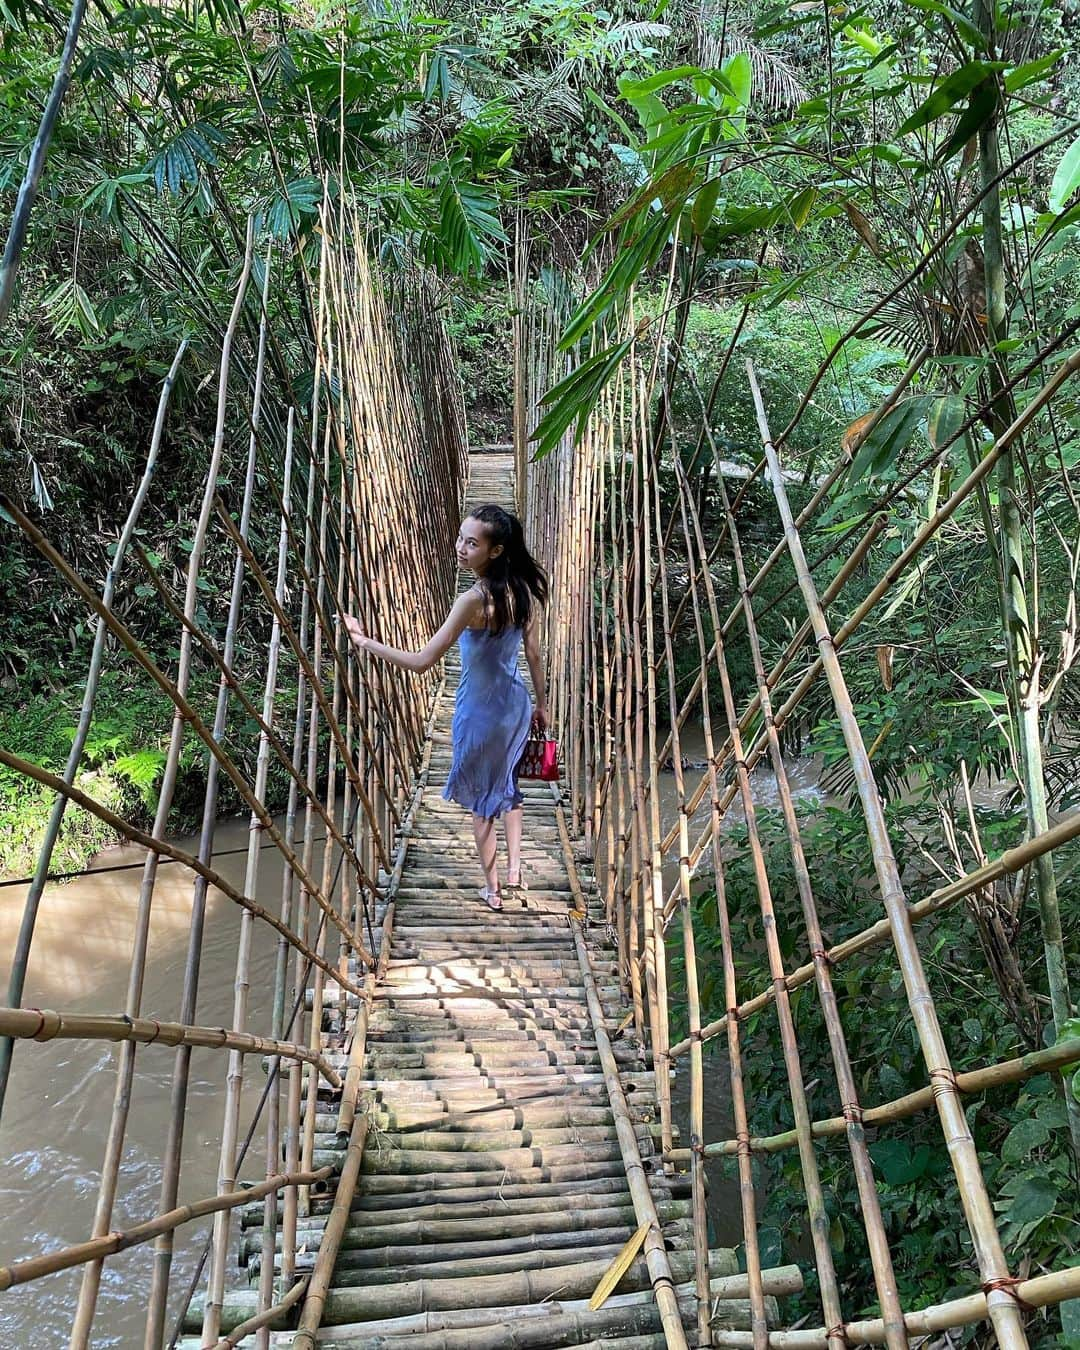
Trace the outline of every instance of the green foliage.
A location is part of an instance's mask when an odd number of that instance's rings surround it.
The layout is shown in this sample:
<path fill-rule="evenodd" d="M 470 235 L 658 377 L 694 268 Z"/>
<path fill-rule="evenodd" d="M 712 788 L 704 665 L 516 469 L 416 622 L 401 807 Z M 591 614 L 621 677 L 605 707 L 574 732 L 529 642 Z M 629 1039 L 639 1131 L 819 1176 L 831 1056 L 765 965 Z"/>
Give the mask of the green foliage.
<path fill-rule="evenodd" d="M 448 315 L 448 327 L 454 341 L 465 399 L 470 440 L 474 443 L 509 441 L 512 436 L 512 405 L 513 369 L 511 315 L 505 291 L 490 289 L 480 297 L 459 296 L 451 306 Z"/>
<path fill-rule="evenodd" d="M 173 704 L 149 681 L 119 668 L 104 673 L 76 785 L 96 801 L 144 829 L 151 827 L 171 731 Z M 83 688 L 77 687 L 20 698 L 7 693 L 0 697 L 0 745 L 58 775 L 63 774 L 74 737 Z M 53 803 L 52 791 L 0 766 L 0 874 L 30 875 Z M 78 870 L 103 848 L 118 841 L 110 828 L 80 806 L 68 805 L 51 866 L 54 871 Z M 168 828 L 177 833 L 196 829 L 201 818 L 208 751 L 190 732 L 181 754 L 177 788 Z M 258 743 L 257 727 L 234 700 L 226 728 L 225 745 L 250 782 Z M 208 724 L 212 719 L 217 687 L 211 675 L 198 672 L 189 698 Z M 267 801 L 272 809 L 284 806 L 288 789 L 287 771 L 272 759 Z M 231 784 L 220 781 L 220 809 L 223 815 L 247 809 Z M 287 679 L 278 687 L 277 704 L 281 718 L 289 716 L 295 696 L 295 681 Z M 257 671 L 252 672 L 249 696 L 261 698 Z"/>
<path fill-rule="evenodd" d="M 967 1101 L 967 1111 L 1011 1263 L 1028 1257 L 1035 1268 L 1059 1268 L 1075 1260 L 1075 1188 L 1069 1172 L 1068 1133 L 1059 1089 L 1046 1074 Z M 922 1307 L 969 1291 L 973 1254 L 958 1224 L 955 1185 L 933 1111 L 881 1126 L 869 1135 L 878 1193 L 904 1307 Z M 893 952 L 881 948 L 835 966 L 831 976 L 863 1107 L 889 1101 L 926 1086 L 926 1074 Z M 983 965 L 963 908 L 943 912 L 919 929 L 920 945 L 954 1067 L 961 1071 L 1025 1052 Z M 799 813 L 803 839 L 820 916 L 830 943 L 839 942 L 881 917 L 880 902 L 863 887 L 867 841 L 859 814 L 826 807 Z M 775 1013 L 770 1007 L 739 1022 L 751 1134 L 768 1135 L 792 1128 L 791 1108 Z M 847 1145 L 839 1138 L 820 1142 L 817 1149 L 840 1287 L 870 1296 L 873 1287 Z M 800 1258 L 808 1249 L 808 1227 L 797 1151 L 791 1149 L 755 1160 L 762 1242 L 772 1260 Z M 744 828 L 733 824 L 726 834 L 725 887 L 733 931 L 738 934 L 734 955 L 741 999 L 770 985 L 752 866 Z M 760 812 L 759 821 L 781 948 L 788 970 L 808 960 L 795 878 L 779 814 Z M 841 1114 L 820 1006 L 812 985 L 793 992 L 791 1003 L 813 1117 Z M 725 1006 L 714 893 L 704 888 L 694 899 L 704 1021 L 722 1015 Z M 918 805 L 895 802 L 888 810 L 890 837 L 911 895 L 935 884 L 915 844 L 930 822 Z M 1053 1344 L 1058 1318 L 1029 1327 L 1034 1344 Z M 1038 932 L 1026 925 L 1019 937 L 1022 959 L 1038 952 Z M 1007 843 L 1016 823 L 1003 815 L 995 850 Z M 814 1279 L 799 1306 L 809 1312 L 815 1305 Z M 676 979 L 681 980 L 682 964 L 673 941 L 671 957 Z M 876 1315 L 874 1304 L 850 1307 L 851 1315 Z M 1068 882 L 1069 904 L 1077 901 L 1075 880 Z M 958 1334 L 973 1344 L 975 1328 Z"/>

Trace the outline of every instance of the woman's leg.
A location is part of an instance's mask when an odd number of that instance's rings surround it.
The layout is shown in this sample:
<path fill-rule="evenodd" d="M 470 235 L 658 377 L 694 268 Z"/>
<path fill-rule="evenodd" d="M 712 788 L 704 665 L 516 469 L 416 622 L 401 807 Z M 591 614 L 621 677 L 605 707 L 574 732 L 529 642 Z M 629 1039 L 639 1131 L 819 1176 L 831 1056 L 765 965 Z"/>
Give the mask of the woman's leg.
<path fill-rule="evenodd" d="M 471 817 L 476 845 L 489 893 L 495 896 L 499 891 L 497 863 L 497 841 L 495 827 L 493 821 L 473 813 Z"/>
<path fill-rule="evenodd" d="M 507 884 L 514 886 L 521 884 L 521 849 L 523 829 L 523 809 L 519 806 L 504 812 L 504 825 L 508 858 L 507 869 Z"/>

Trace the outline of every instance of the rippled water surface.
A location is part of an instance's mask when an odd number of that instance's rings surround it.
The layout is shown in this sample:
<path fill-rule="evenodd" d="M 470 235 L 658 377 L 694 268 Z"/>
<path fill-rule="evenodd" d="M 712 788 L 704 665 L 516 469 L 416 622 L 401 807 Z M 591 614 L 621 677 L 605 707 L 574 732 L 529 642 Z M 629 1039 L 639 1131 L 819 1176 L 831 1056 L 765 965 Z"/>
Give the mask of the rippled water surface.
<path fill-rule="evenodd" d="M 118 1047 L 91 1041 L 17 1042 L 12 1077 L 0 1131 L 0 1262 L 5 1264 L 86 1239 L 90 1234 L 115 1089 Z M 24 999 L 26 1005 L 80 1012 L 123 1012 L 142 867 L 102 873 L 48 888 L 41 905 Z M 152 1217 L 158 1210 L 161 1166 L 169 1122 L 169 1093 L 176 1050 L 156 1045 L 138 1047 L 119 1191 L 111 1226 L 118 1230 Z M 192 905 L 192 875 L 179 865 L 162 866 L 154 896 L 142 1014 L 170 1021 L 178 1017 Z M 191 1080 L 180 1189 L 181 1204 L 216 1193 L 227 1053 L 197 1049 L 192 1052 Z M 0 1294 L 0 1345 L 6 1350 L 53 1350 L 66 1344 L 82 1274 L 78 1268 Z M 151 1244 L 112 1256 L 106 1261 L 92 1343 L 96 1347 L 141 1347 Z M 231 1025 L 240 910 L 229 898 L 210 892 L 196 1021 L 213 1026 Z M 276 936 L 264 925 L 255 925 L 248 1024 L 251 1030 L 268 1033 Z M 216 867 L 238 886 L 243 882 L 247 823 L 225 822 L 218 827 Z M 211 1223 L 210 1219 L 177 1230 L 173 1308 L 195 1267 Z M 24 888 L 0 887 L 0 950 L 11 952 L 23 908 Z M 280 907 L 281 870 L 273 850 L 261 850 L 258 898 L 273 913 Z M 247 1059 L 240 1128 L 245 1134 L 266 1080 L 258 1056 Z M 260 1131 L 240 1175 L 246 1180 L 264 1176 L 266 1144 Z M 140 849 L 120 848 L 101 854 L 94 867 L 142 862 Z M 195 842 L 181 839 L 180 845 L 194 852 Z"/>

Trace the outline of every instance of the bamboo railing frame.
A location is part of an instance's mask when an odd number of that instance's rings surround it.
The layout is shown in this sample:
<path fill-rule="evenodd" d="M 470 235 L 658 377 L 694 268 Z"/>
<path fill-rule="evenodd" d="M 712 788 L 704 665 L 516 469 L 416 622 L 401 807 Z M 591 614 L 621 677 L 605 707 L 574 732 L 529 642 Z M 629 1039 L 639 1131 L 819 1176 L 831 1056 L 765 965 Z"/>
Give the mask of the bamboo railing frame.
<path fill-rule="evenodd" d="M 0 747 L 0 762 L 57 794 L 30 887 L 0 1030 L 0 1112 L 14 1045 L 63 1037 L 118 1043 L 115 1096 L 90 1239 L 60 1251 L 0 1266 L 0 1291 L 77 1265 L 84 1268 L 70 1346 L 90 1345 L 105 1259 L 152 1240 L 145 1347 L 162 1350 L 176 1230 L 212 1215 L 202 1346 L 270 1345 L 270 1323 L 293 1309 L 298 1350 L 314 1348 L 372 1122 L 361 1098 L 368 1024 L 391 951 L 396 892 L 430 761 L 440 679 L 357 662 L 340 626 L 343 613 L 360 613 L 369 631 L 415 648 L 434 631 L 455 584 L 450 542 L 467 470 L 464 423 L 448 340 L 436 323 L 431 277 L 379 278 L 368 263 L 357 204 L 326 191 L 313 269 L 303 245 L 289 264 L 266 252 L 259 298 L 251 296 L 258 240 L 250 220 L 218 363 L 216 412 L 181 597 L 133 536 L 148 500 L 183 345 L 164 382 L 145 466 L 100 593 L 86 581 L 18 504 L 3 502 L 16 526 L 96 618 L 77 736 L 62 776 Z M 1078 1063 L 1078 1041 L 964 1073 L 954 1073 L 923 968 L 915 924 L 1080 836 L 1075 816 L 910 904 L 903 890 L 838 654 L 877 605 L 1080 368 L 1080 352 L 1070 354 L 840 622 L 834 610 L 859 569 L 873 562 L 890 498 L 882 499 L 842 541 L 847 555 L 826 582 L 823 566 L 837 550 L 808 559 L 803 534 L 848 464 L 841 457 L 796 516 L 753 367 L 747 373 L 765 453 L 730 497 L 707 420 L 720 383 L 703 402 L 698 444 L 713 455 L 723 523 L 710 539 L 674 442 L 670 383 L 681 353 L 668 360 L 663 320 L 636 335 L 629 358 L 583 428 L 539 463 L 528 452 L 543 395 L 572 365 L 556 344 L 566 314 L 531 281 L 541 251 L 519 218 L 512 255 L 514 456 L 530 546 L 550 572 L 553 602 L 543 616 L 551 708 L 564 745 L 566 796 L 555 812 L 576 899 L 570 919 L 637 1221 L 648 1224 L 644 1265 L 668 1346 L 684 1350 L 688 1286 L 676 1285 L 621 1086 L 585 943 L 587 908 L 574 854 L 594 861 L 630 1019 L 652 1051 L 663 1165 L 691 1167 L 693 1308 L 697 1343 L 763 1350 L 836 1350 L 860 1340 L 904 1350 L 911 1336 L 987 1320 L 1005 1350 L 1025 1347 L 1024 1310 L 1080 1294 L 1076 1270 L 1021 1281 L 1010 1273 L 961 1097 Z M 146 850 L 123 1014 L 22 1008 L 34 932 L 63 815 L 74 803 Z M 781 732 L 820 679 L 830 695 L 853 764 L 885 918 L 827 949 L 782 752 Z M 901 1308 L 865 1128 L 893 1123 L 935 1108 L 978 1265 L 979 1293 L 913 1314 Z M 168 699 L 174 718 L 154 823 L 148 831 L 95 800 L 77 781 L 105 660 L 129 660 Z M 892 939 L 924 1057 L 928 1085 L 895 1101 L 862 1105 L 832 983 L 834 966 Z M 765 1299 L 777 1285 L 759 1257 L 755 1156 L 797 1151 L 822 1306 L 822 1327 L 769 1331 Z M 158 1214 L 123 1233 L 112 1232 L 139 1044 L 176 1049 Z M 815 1146 L 837 1136 L 847 1143 L 881 1316 L 860 1321 L 844 1314 Z M 141 1012 L 151 911 L 159 864 L 179 861 L 192 875 L 193 915 L 178 1018 L 160 1021 Z M 705 1180 L 706 1158 L 734 1158 L 739 1189 L 751 1331 L 714 1327 Z M 178 1202 L 192 1049 L 226 1050 L 216 1195 L 182 1206 Z M 751 771 L 766 757 L 775 775 L 811 961 L 785 968 Z M 767 989 L 739 990 L 722 827 L 732 804 L 741 806 L 770 975 Z M 211 886 L 240 910 L 230 1026 L 214 1029 L 196 1021 L 205 910 Z M 744 1077 L 748 1016 L 774 1012 L 795 1128 L 757 1137 Z M 258 1311 L 242 1329 L 220 1335 L 233 1208 L 262 1201 Z M 327 1169 L 316 1166 L 320 1080 L 339 1095 L 336 1135 L 348 1145 L 313 1273 L 297 1280 L 296 1251 Z M 841 1115 L 811 1118 L 791 999 L 812 983 L 821 1005 Z M 137 612 L 121 621 L 114 607 L 129 552 L 136 556 L 179 636 L 175 668 L 140 641 Z M 703 1025 L 693 880 L 703 860 L 712 859 L 725 1013 Z M 306 410 L 276 372 L 285 368 L 277 297 L 283 275 L 298 281 L 311 319 L 312 396 Z M 241 1103 L 247 1054 L 269 1056 L 261 1181 L 242 1192 L 238 1175 L 259 1118 L 242 1141 Z M 207 776 L 196 852 L 166 837 L 183 748 L 205 755 Z M 786 559 L 795 571 L 782 600 L 802 599 L 797 626 L 769 669 L 759 634 L 763 584 Z M 248 811 L 244 882 L 234 885 L 213 863 L 222 774 Z M 708 1142 L 704 1122 L 705 1047 L 725 1036 L 736 1136 Z M 269 1034 L 249 1028 L 250 954 L 256 922 L 277 933 Z M 772 488 L 780 537 L 751 576 L 740 526 L 751 483 Z M 228 561 L 230 580 L 221 641 L 196 612 L 207 560 Z M 686 975 L 689 1036 L 670 1043 L 668 961 L 677 936 Z M 324 1012 L 346 1018 L 350 993 L 358 1002 L 344 1078 L 323 1052 Z M 685 1056 L 690 1073 L 689 1148 L 674 1148 L 673 1065 Z M 228 745 L 229 712 L 238 707 L 254 722 L 255 769 L 250 778 Z M 232 514 L 223 496 L 235 423 L 247 433 L 242 485 Z M 262 698 L 246 689 L 238 655 L 254 628 L 261 621 Z M 682 766 L 685 724 L 700 715 L 707 763 L 695 783 Z M 739 706 L 728 658 L 737 641 L 749 651 L 754 690 Z M 711 569 L 730 556 L 739 600 L 723 617 Z M 274 724 L 284 664 L 296 667 L 290 734 Z M 258 901 L 270 847 L 281 861 L 278 913 Z M 901 398 L 928 358 L 917 354 L 862 436 Z M 281 823 L 267 805 L 271 765 L 285 773 L 289 796 Z M 690 623 L 697 650 L 692 677 L 676 683 L 680 636 Z M 217 681 L 213 717 L 201 712 L 193 685 L 198 672 Z M 431 553 L 397 546 L 399 535 L 435 526 Z M 676 807 L 666 821 L 659 772 L 671 755 Z M 253 524 L 257 508 L 271 519 L 273 564 Z M 673 249 L 661 309 L 667 315 L 676 277 Z M 709 822 L 692 838 L 693 814 L 707 801 Z M 715 729 L 709 695 L 719 695 L 723 726 Z"/>
<path fill-rule="evenodd" d="M 911 904 L 900 892 L 857 727 L 849 713 L 835 654 L 985 479 L 1013 439 L 1048 409 L 1080 368 L 1080 352 L 1068 354 L 1016 417 L 880 575 L 860 584 L 860 597 L 845 620 L 825 620 L 859 569 L 865 569 L 887 520 L 888 495 L 845 540 L 847 555 L 819 585 L 816 572 L 834 550 L 809 563 L 799 539 L 858 448 L 841 458 L 794 519 L 751 372 L 764 449 L 747 483 L 728 497 L 703 401 L 699 441 L 711 441 L 722 520 L 714 536 L 705 538 L 678 454 L 666 454 L 663 437 L 677 435 L 663 394 L 664 416 L 650 426 L 641 397 L 660 364 L 657 351 L 633 351 L 574 442 L 570 434 L 541 462 L 530 460 L 525 448 L 538 420 L 537 388 L 567 373 L 525 269 L 537 262 L 519 249 L 513 291 L 524 314 L 516 330 L 519 369 L 540 374 L 534 385 L 524 378 L 515 426 L 517 464 L 526 464 L 529 481 L 519 492 L 546 523 L 533 527 L 532 542 L 555 576 L 595 574 L 591 615 L 560 591 L 568 612 L 558 632 L 565 655 L 552 668 L 552 699 L 567 735 L 586 752 L 568 759 L 571 817 L 588 853 L 597 850 L 598 883 L 636 1027 L 649 1037 L 662 1104 L 669 1063 L 688 1056 L 690 1067 L 690 1147 L 665 1149 L 668 1166 L 689 1166 L 695 1178 L 706 1157 L 731 1158 L 739 1171 L 750 1302 L 763 1310 L 753 1171 L 754 1156 L 798 1149 L 826 1320 L 817 1331 L 769 1332 L 762 1312 L 754 1312 L 751 1332 L 710 1331 L 700 1274 L 705 1205 L 693 1187 L 700 1342 L 741 1347 L 841 1345 L 863 1339 L 899 1348 L 930 1329 L 988 1319 L 1002 1345 L 1024 1346 L 1024 1296 L 1004 1260 L 981 1171 L 959 1097 L 1073 1065 L 1080 1053 L 1072 1043 L 958 1075 L 951 1069 L 920 965 L 914 925 L 1080 836 L 1076 814 Z M 861 794 L 887 917 L 827 949 L 781 750 L 782 730 L 821 675 L 825 677 L 856 765 L 863 763 Z M 865 1130 L 909 1117 L 936 1106 L 977 1259 L 983 1292 L 924 1318 L 901 1308 Z M 928 1086 L 895 1101 L 865 1107 L 859 1099 L 832 980 L 836 964 L 890 938 L 896 944 L 927 1061 Z M 882 1317 L 868 1323 L 845 1319 L 835 1293 L 825 1212 L 815 1180 L 813 1144 L 838 1135 L 847 1139 Z M 720 825 L 736 801 L 746 822 L 772 978 L 761 992 L 737 992 Z M 754 824 L 755 794 L 750 772 L 766 756 L 775 776 L 811 960 L 789 970 L 781 958 L 766 869 Z M 741 1066 L 747 1052 L 739 1030 L 746 1017 L 776 1008 L 797 1128 L 764 1138 L 753 1135 Z M 786 1010 L 792 993 L 814 983 L 824 1018 L 842 1114 L 812 1121 L 806 1108 L 795 1028 Z M 698 866 L 711 854 L 727 1012 L 709 1025 L 700 1024 L 692 886 Z M 700 1138 L 701 1055 L 705 1042 L 726 1032 L 736 1137 L 712 1142 Z M 762 584 L 784 558 L 793 560 L 796 576 L 781 598 L 789 604 L 801 597 L 803 617 L 769 670 L 757 635 Z M 740 518 L 750 482 L 763 477 L 777 499 L 781 536 L 751 576 L 741 545 Z M 671 922 L 680 930 L 690 1034 L 669 1047 L 661 971 Z M 691 715 L 701 718 L 706 744 L 705 773 L 689 784 L 682 763 L 681 731 Z M 726 548 L 737 576 L 738 599 L 726 618 L 717 611 L 710 571 Z M 736 707 L 724 649 L 737 639 L 750 654 L 752 693 Z M 672 676 L 687 617 L 694 621 L 700 669 L 677 686 Z M 658 830 L 657 762 L 671 756 L 676 806 Z M 918 375 L 929 353 L 921 351 L 871 421 L 879 421 Z M 709 712 L 710 674 L 723 694 L 726 737 L 713 739 Z M 659 910 L 649 902 L 665 859 L 676 876 Z M 707 798 L 712 804 L 707 825 L 692 840 L 689 820 Z M 568 517 L 566 495 L 575 456 L 582 468 Z M 1073 1272 L 1060 1272 L 1049 1288 L 1072 1288 Z M 588 548 L 577 532 L 580 519 L 591 521 Z M 678 578 L 665 550 L 678 547 Z M 590 679 L 590 662 L 602 661 L 598 680 Z M 586 780 L 572 781 L 583 758 Z M 810 640 L 818 651 L 800 657 Z"/>
<path fill-rule="evenodd" d="M 331 1092 L 352 1093 L 345 1129 L 366 1130 L 367 1116 L 356 1105 L 358 1079 L 337 1073 L 322 1050 L 323 991 L 331 979 L 339 997 L 372 995 L 377 961 L 372 906 L 393 918 L 386 902 L 404 859 L 409 804 L 425 758 L 439 672 L 418 678 L 353 659 L 339 622 L 342 612 L 360 612 L 371 629 L 404 646 L 419 647 L 439 625 L 457 582 L 452 543 L 467 467 L 463 411 L 446 334 L 433 323 L 432 281 L 416 273 L 388 282 L 369 268 L 357 210 L 341 199 L 323 211 L 314 270 L 303 254 L 275 265 L 267 248 L 257 298 L 250 293 L 257 242 L 251 222 L 218 364 L 217 411 L 182 599 L 174 600 L 164 571 L 131 536 L 153 493 L 153 472 L 185 343 L 165 379 L 146 465 L 100 596 L 53 546 L 42 527 L 15 503 L 6 503 L 16 527 L 96 617 L 97 630 L 78 734 L 63 777 L 0 747 L 0 762 L 57 793 L 52 818 L 30 887 L 8 1009 L 0 1009 L 0 1102 L 13 1044 L 65 1037 L 119 1043 L 117 1092 L 93 1234 L 86 1244 L 3 1268 L 3 1279 L 19 1284 L 79 1264 L 85 1270 L 70 1345 L 89 1345 L 104 1259 L 133 1245 L 154 1242 L 144 1344 L 158 1350 L 165 1344 L 174 1232 L 186 1224 L 213 1216 L 202 1343 L 216 1346 L 232 1208 L 265 1196 L 263 1247 L 273 1253 L 279 1218 L 286 1238 L 281 1280 L 264 1260 L 257 1314 L 247 1332 L 266 1347 L 273 1313 L 312 1296 L 311 1281 L 293 1281 L 296 1226 L 311 1185 L 327 1181 L 329 1170 L 303 1164 L 313 1156 L 317 1079 L 303 1092 L 302 1066 L 312 1066 Z M 122 1016 L 21 1008 L 35 923 L 63 813 L 74 804 L 146 850 L 127 1005 Z M 129 659 L 174 707 L 173 729 L 154 824 L 148 830 L 93 799 L 77 779 L 104 662 Z M 158 1215 L 124 1234 L 110 1233 L 138 1043 L 175 1046 L 176 1055 Z M 194 905 L 179 1019 L 145 1018 L 139 1006 L 158 862 L 179 862 L 192 874 Z M 226 1051 L 218 1194 L 207 1201 L 178 1206 L 191 1051 L 197 1047 Z M 228 1028 L 204 1027 L 196 1021 L 203 918 L 211 887 L 238 907 L 240 919 L 232 1019 Z M 282 280 L 294 264 L 309 303 L 314 376 L 308 418 L 275 373 L 288 368 L 276 326 Z M 180 660 L 175 674 L 140 641 L 138 605 L 120 619 L 113 607 L 129 553 L 134 553 L 179 638 Z M 188 737 L 207 759 L 200 843 L 193 852 L 165 834 L 182 750 Z M 242 1140 L 240 1108 L 245 1056 L 267 1055 L 264 1177 L 251 1189 L 237 1190 L 239 1160 L 255 1136 L 258 1114 Z M 250 813 L 243 883 L 235 884 L 218 869 L 213 846 L 221 774 Z M 249 951 L 257 922 L 278 934 L 268 1032 L 248 1025 Z M 203 563 L 228 555 L 231 578 L 221 640 L 196 614 Z M 231 706 L 242 709 L 255 726 L 251 780 L 225 742 Z M 238 418 L 246 428 L 234 519 L 222 499 L 223 467 L 234 458 L 230 428 Z M 236 657 L 264 623 L 261 694 L 250 693 Z M 291 734 L 276 727 L 280 674 L 288 660 L 297 684 Z M 286 776 L 288 803 L 281 826 L 265 806 L 272 764 Z M 274 520 L 274 565 L 264 568 L 253 529 L 256 507 Z M 266 882 L 269 847 L 282 862 L 278 914 L 255 898 Z M 214 714 L 205 718 L 190 693 L 196 669 L 218 683 Z M 397 537 L 433 531 L 431 553 L 398 548 Z"/>

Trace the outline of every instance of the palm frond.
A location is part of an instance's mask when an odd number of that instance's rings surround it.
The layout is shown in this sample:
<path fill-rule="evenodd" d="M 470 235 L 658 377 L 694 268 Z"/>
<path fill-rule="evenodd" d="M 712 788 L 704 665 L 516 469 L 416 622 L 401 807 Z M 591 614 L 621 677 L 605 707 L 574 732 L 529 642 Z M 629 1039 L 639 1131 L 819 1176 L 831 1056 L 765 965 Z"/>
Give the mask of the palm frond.
<path fill-rule="evenodd" d="M 722 17 L 708 0 L 704 0 L 695 30 L 695 61 L 704 68 L 715 68 L 738 53 L 744 53 L 750 62 L 754 92 L 770 112 L 778 112 L 794 106 L 808 99 L 808 92 L 797 75 L 794 65 L 774 46 L 760 43 L 748 32 L 729 23 L 725 27 Z"/>
<path fill-rule="evenodd" d="M 671 35 L 671 29 L 669 25 L 648 21 L 628 21 L 614 26 L 607 34 L 604 43 L 606 50 L 610 56 L 618 57 L 649 52 Z"/>

